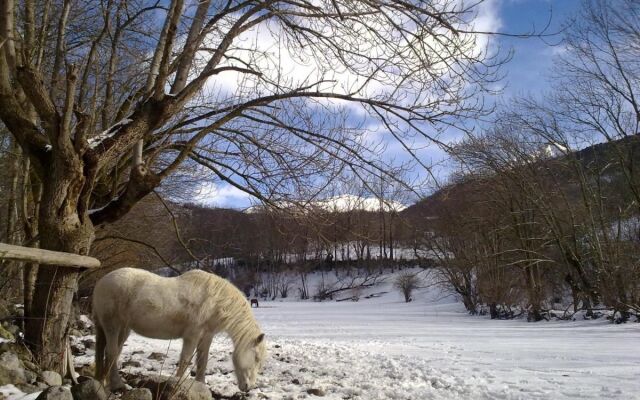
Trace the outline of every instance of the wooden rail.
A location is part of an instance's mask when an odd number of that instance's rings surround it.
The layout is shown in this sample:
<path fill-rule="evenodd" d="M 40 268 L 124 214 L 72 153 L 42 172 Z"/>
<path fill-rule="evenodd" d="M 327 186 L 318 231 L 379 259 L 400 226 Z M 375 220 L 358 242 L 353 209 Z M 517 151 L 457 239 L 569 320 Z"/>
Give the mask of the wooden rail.
<path fill-rule="evenodd" d="M 0 260 L 6 259 L 9 260 L 37 263 L 41 265 L 51 265 L 76 268 L 98 268 L 101 264 L 98 259 L 91 257 L 68 253 L 19 246 L 0 243 Z M 74 384 L 78 384 L 77 379 L 78 374 L 74 370 L 74 365 L 73 356 L 71 351 L 69 339 L 67 337 L 64 355 L 65 359 L 62 376 L 70 376 Z"/>
<path fill-rule="evenodd" d="M 96 268 L 100 267 L 100 261 L 92 257 L 41 249 L 18 246 L 0 243 L 0 260 L 5 259 L 17 261 L 32 262 L 45 265 L 47 264 L 67 267 L 80 268 Z"/>

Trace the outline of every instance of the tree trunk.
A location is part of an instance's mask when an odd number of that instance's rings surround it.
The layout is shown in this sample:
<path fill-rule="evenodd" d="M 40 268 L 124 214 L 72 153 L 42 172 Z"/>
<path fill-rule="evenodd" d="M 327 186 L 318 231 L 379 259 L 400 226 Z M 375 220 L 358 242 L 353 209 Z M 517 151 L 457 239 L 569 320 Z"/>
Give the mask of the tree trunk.
<path fill-rule="evenodd" d="M 404 297 L 405 301 L 405 303 L 407 303 L 411 301 L 411 290 L 409 289 L 404 289 L 403 292 Z"/>
<path fill-rule="evenodd" d="M 25 340 L 36 356 L 42 369 L 63 372 L 73 298 L 77 288 L 79 269 L 54 266 L 41 266 L 38 271 L 36 286 L 33 297 L 31 310 L 32 314 L 26 321 Z M 79 160 L 60 159 L 59 163 L 55 162 L 50 174 L 43 182 L 43 190 L 39 216 L 40 246 L 44 249 L 84 255 L 88 254 L 94 238 L 94 228 L 87 214 L 78 216 L 78 203 L 85 180 L 82 173 L 83 169 Z"/>
<path fill-rule="evenodd" d="M 471 314 L 474 315 L 477 313 L 476 309 L 476 305 L 469 294 L 467 293 L 460 293 L 462 300 L 466 310 Z"/>
<path fill-rule="evenodd" d="M 393 214 L 392 212 L 390 216 L 389 231 L 389 254 L 390 258 L 393 262 L 394 259 L 394 255 L 393 232 L 394 223 L 393 225 Z"/>
<path fill-rule="evenodd" d="M 45 266 L 38 269 L 37 282 L 32 301 L 31 314 L 27 320 L 25 338 L 27 343 L 38 357 L 39 364 L 44 369 L 62 372 L 64 367 L 64 353 L 68 334 L 73 297 L 77 289 L 78 276 L 80 271 L 76 268 L 70 268 L 51 266 Z M 76 230 L 76 234 L 61 241 L 54 234 L 48 233 L 48 229 L 41 225 L 41 244 L 43 248 L 77 254 L 87 254 L 93 237 L 93 230 L 85 229 Z"/>
<path fill-rule="evenodd" d="M 21 149 L 14 139 L 11 147 L 13 159 L 10 168 L 11 183 L 9 189 L 9 196 L 7 204 L 7 230 L 6 235 L 8 244 L 19 244 L 20 240 L 20 236 L 18 232 L 18 206 L 19 202 L 18 187 L 20 171 Z M 21 268 L 21 263 L 16 261 L 7 261 L 3 269 L 0 273 L 2 274 L 2 282 L 0 284 L 7 299 L 13 302 L 20 297 L 20 293 L 22 282 L 20 270 Z"/>
<path fill-rule="evenodd" d="M 499 316 L 498 314 L 497 303 L 493 302 L 489 304 L 490 308 L 490 317 L 493 321 L 493 319 L 497 319 Z"/>
<path fill-rule="evenodd" d="M 25 237 L 24 241 L 26 246 L 37 248 L 39 247 L 38 235 L 39 213 L 42 191 L 42 184 L 31 177 L 30 162 L 29 158 L 25 157 L 23 164 L 24 175 L 22 192 L 23 202 L 23 218 Z M 23 290 L 24 308 L 25 316 L 32 316 L 32 309 L 33 297 L 36 285 L 38 268 L 38 263 L 25 263 L 23 270 Z"/>
<path fill-rule="evenodd" d="M 530 307 L 528 319 L 530 321 L 536 322 L 543 319 L 541 312 L 541 290 L 539 282 L 539 273 L 537 264 L 532 266 L 528 266 L 524 268 L 525 278 L 528 290 Z"/>

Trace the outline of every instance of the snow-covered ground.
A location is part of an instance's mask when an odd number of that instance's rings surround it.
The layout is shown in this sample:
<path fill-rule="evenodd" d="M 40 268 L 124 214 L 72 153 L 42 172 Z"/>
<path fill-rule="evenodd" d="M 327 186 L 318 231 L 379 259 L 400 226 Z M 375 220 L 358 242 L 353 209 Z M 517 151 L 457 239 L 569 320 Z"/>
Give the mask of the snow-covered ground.
<path fill-rule="evenodd" d="M 395 292 L 357 302 L 263 302 L 255 314 L 268 338 L 270 356 L 262 376 L 248 398 L 290 399 L 313 398 L 306 390 L 316 388 L 326 392 L 325 399 L 509 399 L 640 399 L 640 353 L 636 350 L 640 339 L 640 324 L 612 325 L 605 320 L 589 321 L 528 323 L 522 320 L 496 321 L 467 315 L 461 305 L 433 290 L 426 290 L 415 296 L 416 300 L 406 305 Z M 122 360 L 139 360 L 143 368 L 124 367 L 132 373 L 150 368 L 169 374 L 173 373 L 181 342 L 154 341 L 134 335 L 127 342 Z M 221 337 L 212 345 L 207 382 L 214 391 L 229 397 L 237 391 L 229 355 L 232 349 L 230 341 Z M 167 352 L 168 358 L 163 362 L 146 359 L 151 351 Z M 368 291 L 390 290 L 388 284 Z M 91 357 L 81 357 L 76 361 L 89 363 Z"/>
<path fill-rule="evenodd" d="M 453 399 L 640 399 L 640 323 L 613 325 L 604 319 L 595 321 L 565 321 L 529 323 L 523 320 L 492 321 L 486 317 L 469 316 L 461 305 L 432 287 L 415 294 L 413 303 L 404 303 L 388 282 L 363 292 L 359 302 L 263 302 L 254 312 L 267 336 L 269 356 L 265 369 L 247 399 L 310 399 L 316 396 L 306 393 L 310 388 L 325 391 L 324 399 L 396 399 L 400 400 Z M 181 341 L 150 340 L 133 334 L 126 343 L 121 359 L 123 372 L 148 374 L 159 373 L 170 375 L 175 372 Z M 232 346 L 228 338 L 220 337 L 213 342 L 206 381 L 217 394 L 231 396 L 238 391 L 230 357 Z M 77 364 L 90 364 L 94 354 L 89 350 L 86 355 L 75 358 Z M 151 352 L 165 353 L 168 357 L 162 361 L 148 359 Z M 380 297 L 365 299 L 365 294 L 389 291 Z M 139 361 L 140 367 L 131 366 L 130 360 Z M 17 392 L 9 399 L 20 399 Z"/>

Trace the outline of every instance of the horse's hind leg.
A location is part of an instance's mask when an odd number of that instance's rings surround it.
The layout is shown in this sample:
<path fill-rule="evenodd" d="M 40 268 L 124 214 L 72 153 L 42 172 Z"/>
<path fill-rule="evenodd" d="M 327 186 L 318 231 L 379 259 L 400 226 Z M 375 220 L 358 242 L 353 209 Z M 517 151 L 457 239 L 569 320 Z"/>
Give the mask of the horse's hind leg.
<path fill-rule="evenodd" d="M 106 339 L 104 331 L 102 327 L 98 321 L 95 317 L 96 338 L 95 361 L 95 373 L 94 375 L 97 380 L 103 384 L 104 384 L 105 372 L 104 356 L 105 356 Z"/>
<path fill-rule="evenodd" d="M 117 327 L 113 326 L 105 329 L 106 343 L 105 353 L 106 365 L 106 369 L 109 375 L 109 387 L 111 391 L 113 391 L 125 388 L 125 385 L 122 379 L 119 375 L 118 368 L 118 360 L 124 341 L 120 342 L 123 337 L 126 341 L 126 336 L 122 333 L 125 328 L 123 327 Z"/>

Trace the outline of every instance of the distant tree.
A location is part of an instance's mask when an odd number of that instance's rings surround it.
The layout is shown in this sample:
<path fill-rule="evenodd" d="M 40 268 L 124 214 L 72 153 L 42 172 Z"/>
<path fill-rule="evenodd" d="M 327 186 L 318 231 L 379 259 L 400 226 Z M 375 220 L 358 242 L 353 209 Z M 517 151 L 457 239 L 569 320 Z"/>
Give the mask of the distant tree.
<path fill-rule="evenodd" d="M 405 302 L 409 302 L 412 301 L 412 294 L 414 290 L 418 288 L 422 285 L 422 281 L 420 277 L 415 272 L 407 271 L 403 271 L 398 275 L 394 281 L 394 287 L 402 293 L 404 297 Z"/>

